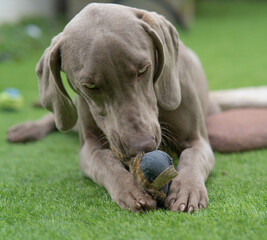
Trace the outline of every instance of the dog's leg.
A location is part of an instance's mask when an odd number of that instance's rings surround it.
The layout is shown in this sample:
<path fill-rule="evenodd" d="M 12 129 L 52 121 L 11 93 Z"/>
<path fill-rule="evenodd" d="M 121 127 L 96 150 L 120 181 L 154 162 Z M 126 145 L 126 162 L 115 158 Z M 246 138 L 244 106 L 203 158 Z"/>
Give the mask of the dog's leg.
<path fill-rule="evenodd" d="M 134 212 L 143 212 L 146 210 L 152 210 L 156 208 L 156 201 L 149 196 L 143 193 L 137 186 L 132 175 L 125 168 L 118 158 L 114 155 L 112 151 L 108 149 L 101 149 L 96 145 L 100 143 L 100 141 L 91 139 L 86 139 L 80 153 L 80 165 L 81 169 L 85 175 L 100 185 L 105 187 L 109 193 L 113 201 L 114 201 L 123 209 L 129 209 Z"/>
<path fill-rule="evenodd" d="M 110 149 L 103 132 L 98 127 L 91 113 L 87 103 L 82 97 L 78 97 L 77 102 L 77 106 L 80 123 L 80 137 L 82 145 L 80 153 L 80 167 L 85 176 L 90 178 L 98 184 L 106 188 L 110 195 L 113 201 L 115 201 L 121 208 L 125 209 L 129 208 L 131 211 L 142 212 L 146 210 L 155 209 L 156 207 L 156 201 L 142 192 L 137 186 L 133 177 L 118 158 L 114 154 Z"/>
<path fill-rule="evenodd" d="M 203 139 L 200 139 L 193 142 L 191 147 L 184 150 L 180 156 L 178 167 L 178 176 L 173 180 L 167 197 L 165 203 L 166 207 L 173 211 L 180 211 L 182 212 L 187 211 L 191 213 L 195 210 L 199 210 L 202 208 L 206 208 L 208 202 L 208 198 L 207 191 L 205 186 L 205 182 L 214 164 L 214 156 L 210 146 L 207 141 Z"/>
<path fill-rule="evenodd" d="M 56 128 L 53 114 L 49 113 L 42 118 L 35 121 L 28 121 L 17 125 L 10 128 L 7 133 L 7 140 L 14 143 L 22 143 L 40 140 L 41 139 L 49 133 L 56 130 Z"/>

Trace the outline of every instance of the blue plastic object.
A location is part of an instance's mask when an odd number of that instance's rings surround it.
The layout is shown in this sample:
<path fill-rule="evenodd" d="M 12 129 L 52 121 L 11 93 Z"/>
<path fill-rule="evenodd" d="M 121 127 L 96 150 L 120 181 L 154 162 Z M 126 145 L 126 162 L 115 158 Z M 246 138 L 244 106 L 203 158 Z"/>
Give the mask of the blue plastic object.
<path fill-rule="evenodd" d="M 17 110 L 21 108 L 23 104 L 23 98 L 20 93 L 18 89 L 14 88 L 7 88 L 5 89 L 0 94 L 0 109 L 9 110 Z"/>

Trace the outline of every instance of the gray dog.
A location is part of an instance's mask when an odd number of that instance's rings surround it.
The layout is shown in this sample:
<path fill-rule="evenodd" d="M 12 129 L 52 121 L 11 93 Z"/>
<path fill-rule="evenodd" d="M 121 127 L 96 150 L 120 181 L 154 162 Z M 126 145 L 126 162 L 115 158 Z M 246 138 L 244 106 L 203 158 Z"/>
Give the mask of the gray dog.
<path fill-rule="evenodd" d="M 156 209 L 156 201 L 137 187 L 133 177 L 126 169 L 118 157 L 127 159 L 141 152 L 147 152 L 157 149 L 163 141 L 179 156 L 178 176 L 173 180 L 164 206 L 172 211 L 187 211 L 191 213 L 207 206 L 208 198 L 205 182 L 214 164 L 214 155 L 209 143 L 205 126 L 205 116 L 220 110 L 209 98 L 207 82 L 200 62 L 195 54 L 180 41 L 176 29 L 163 17 L 155 13 L 123 6 L 110 4 L 89 4 L 65 27 L 64 31 L 56 36 L 41 58 L 36 69 L 39 79 L 39 92 L 42 105 L 53 113 L 38 121 L 25 123 L 10 129 L 7 138 L 13 142 L 22 142 L 39 139 L 56 128 L 63 132 L 74 128 L 78 119 L 78 124 L 81 143 L 80 166 L 84 174 L 100 185 L 105 187 L 111 197 L 121 208 L 139 212 Z M 65 73 L 71 87 L 77 94 L 74 104 L 64 88 L 60 75 L 60 70 Z"/>

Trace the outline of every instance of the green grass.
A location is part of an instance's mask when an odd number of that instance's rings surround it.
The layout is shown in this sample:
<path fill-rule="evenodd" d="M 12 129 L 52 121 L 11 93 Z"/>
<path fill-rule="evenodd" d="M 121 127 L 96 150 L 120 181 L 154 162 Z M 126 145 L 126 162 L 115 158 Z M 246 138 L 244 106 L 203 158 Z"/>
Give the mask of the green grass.
<path fill-rule="evenodd" d="M 78 166 L 79 140 L 75 133 L 64 134 L 54 133 L 39 142 L 22 145 L 12 145 L 5 141 L 6 129 L 12 125 L 25 120 L 36 119 L 46 112 L 41 109 L 33 109 L 30 104 L 38 99 L 37 84 L 34 68 L 43 50 L 39 50 L 43 43 L 29 52 L 16 56 L 17 51 L 7 47 L 9 42 L 0 43 L 0 51 L 8 52 L 12 56 L 9 61 L 0 62 L 0 90 L 6 87 L 16 87 L 20 89 L 25 99 L 24 108 L 17 112 L 8 112 L 0 111 L 0 239 L 137 239 L 266 239 L 267 219 L 267 181 L 266 172 L 267 149 L 237 154 L 216 154 L 216 165 L 207 182 L 210 203 L 207 209 L 192 215 L 174 213 L 164 210 L 159 210 L 141 215 L 121 210 L 113 203 L 105 190 L 82 176 Z M 267 27 L 267 4 L 263 3 L 216 3 L 200 4 L 196 21 L 191 30 L 179 33 L 184 42 L 199 54 L 208 77 L 211 89 L 231 88 L 240 86 L 263 85 L 267 83 Z M 26 43 L 18 41 L 14 45 L 16 50 L 22 48 Z"/>

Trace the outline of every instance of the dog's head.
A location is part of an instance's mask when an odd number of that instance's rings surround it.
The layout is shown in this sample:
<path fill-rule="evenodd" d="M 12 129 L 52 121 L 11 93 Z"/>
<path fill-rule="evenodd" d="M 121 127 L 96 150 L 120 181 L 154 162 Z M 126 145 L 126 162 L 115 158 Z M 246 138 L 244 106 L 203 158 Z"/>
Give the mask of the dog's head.
<path fill-rule="evenodd" d="M 90 4 L 69 23 L 63 31 L 53 39 L 51 45 L 45 52 L 38 64 L 36 69 L 39 79 L 39 90 L 41 102 L 43 106 L 54 113 L 57 128 L 62 131 L 67 131 L 73 127 L 77 120 L 76 108 L 64 88 L 60 75 L 60 71 L 65 72 L 71 88 L 85 99 L 97 124 L 106 135 L 112 147 L 120 154 L 124 156 L 132 156 L 141 151 L 145 152 L 154 150 L 159 146 L 161 139 L 161 132 L 158 120 L 158 105 L 168 111 L 178 108 L 181 100 L 180 86 L 178 76 L 178 34 L 174 27 L 162 16 L 145 11 L 111 4 Z"/>

